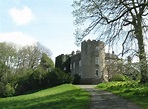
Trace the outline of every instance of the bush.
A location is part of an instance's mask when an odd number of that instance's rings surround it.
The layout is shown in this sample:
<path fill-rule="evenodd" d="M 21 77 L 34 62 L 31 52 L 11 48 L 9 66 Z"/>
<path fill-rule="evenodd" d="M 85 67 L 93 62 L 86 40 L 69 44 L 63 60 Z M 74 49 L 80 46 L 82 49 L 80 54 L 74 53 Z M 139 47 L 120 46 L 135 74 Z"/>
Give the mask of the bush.
<path fill-rule="evenodd" d="M 3 92 L 4 94 L 5 87 L 4 89 L 5 85 L 3 82 L 0 82 L 0 97 L 3 97 L 4 96 Z"/>
<path fill-rule="evenodd" d="M 73 84 L 80 84 L 81 76 L 77 74 L 75 74 L 74 77 Z"/>
<path fill-rule="evenodd" d="M 9 96 L 13 96 L 15 92 L 15 90 L 13 86 L 10 85 L 12 84 L 7 83 L 5 87 L 5 89 L 4 96 L 8 97 Z"/>
<path fill-rule="evenodd" d="M 122 74 L 115 74 L 111 77 L 110 81 L 125 81 L 126 79 L 126 77 Z"/>
<path fill-rule="evenodd" d="M 50 86 L 55 86 L 67 83 L 72 83 L 73 80 L 71 76 L 68 74 L 64 72 L 59 69 L 55 69 L 55 70 L 49 73 L 49 82 Z"/>
<path fill-rule="evenodd" d="M 0 96 L 2 97 L 6 97 L 13 96 L 15 92 L 15 88 L 13 86 L 12 87 L 10 83 L 5 84 L 5 83 L 0 82 Z"/>

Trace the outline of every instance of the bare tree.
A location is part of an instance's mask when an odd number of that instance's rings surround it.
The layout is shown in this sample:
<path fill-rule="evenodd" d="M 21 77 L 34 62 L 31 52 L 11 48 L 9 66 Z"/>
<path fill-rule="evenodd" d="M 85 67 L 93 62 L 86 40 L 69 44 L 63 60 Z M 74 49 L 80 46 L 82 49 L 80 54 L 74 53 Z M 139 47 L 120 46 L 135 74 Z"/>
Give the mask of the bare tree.
<path fill-rule="evenodd" d="M 138 56 L 141 64 L 141 71 L 142 77 L 141 82 L 144 83 L 148 81 L 148 74 L 146 57 L 146 53 L 145 51 L 146 47 L 144 43 L 144 41 L 148 39 L 147 38 L 146 33 L 148 29 L 148 0 L 74 0 L 73 5 L 74 9 L 73 14 L 75 18 L 75 23 L 77 27 L 76 32 L 75 30 L 76 42 L 79 44 L 83 39 L 86 36 L 92 32 L 97 32 L 99 40 L 103 38 L 107 43 L 113 44 L 112 45 L 117 43 L 118 44 L 120 43 L 122 46 L 122 55 L 130 51 L 134 51 Z"/>
<path fill-rule="evenodd" d="M 18 67 L 21 69 L 36 69 L 39 64 L 41 60 L 42 56 L 43 53 L 48 54 L 46 55 L 50 57 L 52 54 L 50 50 L 39 43 L 38 43 L 30 46 L 25 46 L 18 51 Z"/>

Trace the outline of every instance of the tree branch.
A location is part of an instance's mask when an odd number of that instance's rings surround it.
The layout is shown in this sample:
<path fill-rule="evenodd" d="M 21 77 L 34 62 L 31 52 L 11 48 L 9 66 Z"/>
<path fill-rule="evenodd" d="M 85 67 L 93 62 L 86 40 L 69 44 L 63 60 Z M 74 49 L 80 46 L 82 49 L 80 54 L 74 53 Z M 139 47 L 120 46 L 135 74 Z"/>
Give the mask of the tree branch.
<path fill-rule="evenodd" d="M 123 55 L 124 49 L 124 45 L 126 42 L 131 32 L 135 31 L 134 30 L 130 30 L 130 32 L 129 30 L 125 38 L 125 39 L 122 44 L 122 49 L 123 47 L 122 52 L 122 57 Z"/>

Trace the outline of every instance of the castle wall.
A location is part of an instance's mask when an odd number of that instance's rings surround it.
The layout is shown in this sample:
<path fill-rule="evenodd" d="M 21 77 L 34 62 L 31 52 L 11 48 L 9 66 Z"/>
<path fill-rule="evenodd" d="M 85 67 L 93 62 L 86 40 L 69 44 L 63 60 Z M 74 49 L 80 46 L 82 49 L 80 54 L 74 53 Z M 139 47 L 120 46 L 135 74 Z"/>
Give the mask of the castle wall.
<path fill-rule="evenodd" d="M 55 67 L 58 68 L 59 68 L 65 72 L 68 73 L 72 72 L 70 70 L 70 65 L 71 59 L 70 55 L 66 55 L 62 54 L 58 56 L 57 55 L 55 62 Z"/>
<path fill-rule="evenodd" d="M 71 69 L 71 75 L 75 76 L 73 75 L 77 74 L 81 76 L 81 53 L 79 53 L 71 57 L 71 65 L 70 63 Z"/>

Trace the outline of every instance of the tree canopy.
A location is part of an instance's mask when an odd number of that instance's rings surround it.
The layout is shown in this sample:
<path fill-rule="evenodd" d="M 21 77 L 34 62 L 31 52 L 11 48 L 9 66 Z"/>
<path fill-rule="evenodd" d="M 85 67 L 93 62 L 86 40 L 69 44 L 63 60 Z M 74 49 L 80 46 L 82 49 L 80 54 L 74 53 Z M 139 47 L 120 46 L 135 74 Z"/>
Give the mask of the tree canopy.
<path fill-rule="evenodd" d="M 51 55 L 51 51 L 40 44 L 39 43 L 35 45 L 25 46 L 21 48 L 17 48 L 14 43 L 7 43 L 3 42 L 5 43 L 0 43 L 0 97 L 3 96 L 13 96 L 17 88 L 20 92 L 22 91 L 26 91 L 27 87 L 29 86 L 28 90 L 31 90 L 32 86 L 36 85 L 34 83 L 38 84 L 37 83 L 37 81 L 35 77 L 40 77 L 40 75 L 46 76 L 48 72 L 47 67 L 49 70 L 53 70 L 54 68 L 54 64 L 50 57 Z M 37 78 L 39 82 L 43 78 Z M 33 88 L 37 88 L 38 87 L 33 87 Z M 41 70 L 44 69 L 46 70 Z M 39 88 L 39 85 L 37 85 L 38 86 Z"/>

